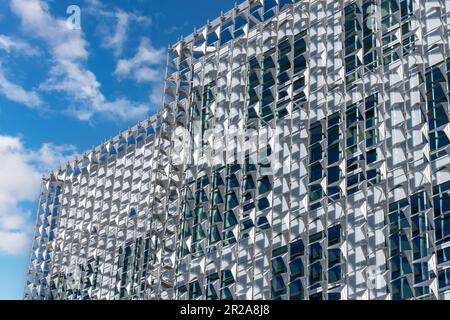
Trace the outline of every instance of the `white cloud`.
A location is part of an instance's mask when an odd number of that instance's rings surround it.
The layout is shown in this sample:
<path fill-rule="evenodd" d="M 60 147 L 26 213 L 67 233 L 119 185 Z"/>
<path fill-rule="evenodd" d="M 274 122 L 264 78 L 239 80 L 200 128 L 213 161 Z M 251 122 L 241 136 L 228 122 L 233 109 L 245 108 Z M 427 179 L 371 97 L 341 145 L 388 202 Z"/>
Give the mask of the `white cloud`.
<path fill-rule="evenodd" d="M 34 56 L 39 54 L 37 49 L 33 47 L 24 41 L 19 39 L 14 39 L 5 35 L 0 34 L 0 49 L 5 51 L 9 53 L 17 52 L 23 55 L 30 56 Z"/>
<path fill-rule="evenodd" d="M 149 98 L 152 104 L 158 106 L 162 106 L 163 100 L 163 92 L 164 88 L 163 84 L 160 84 L 153 86 L 151 91 L 150 94 Z"/>
<path fill-rule="evenodd" d="M 30 235 L 32 231 L 32 226 L 30 222 L 30 212 L 23 212 L 21 208 L 21 203 L 25 202 L 34 201 L 38 198 L 39 189 L 42 175 L 53 168 L 63 164 L 70 158 L 74 157 L 75 149 L 73 146 L 59 146 L 49 143 L 45 144 L 38 150 L 32 150 L 25 148 L 21 139 L 17 137 L 6 136 L 0 135 L 0 223 L 0 254 L 17 255 L 26 253 L 30 246 Z"/>
<path fill-rule="evenodd" d="M 11 101 L 22 104 L 30 108 L 38 107 L 42 105 L 42 100 L 35 91 L 28 91 L 20 85 L 13 82 L 6 77 L 1 60 L 0 63 L 0 94 L 4 96 Z M 8 54 L 17 53 L 28 56 L 33 56 L 38 54 L 37 50 L 33 48 L 27 43 L 21 40 L 12 38 L 5 35 L 0 34 L 0 52 L 3 51 Z"/>
<path fill-rule="evenodd" d="M 165 50 L 161 48 L 156 48 L 152 46 L 148 38 L 143 38 L 138 48 L 135 56 L 129 59 L 122 59 L 118 61 L 114 74 L 120 77 L 133 79 L 139 83 L 146 82 L 157 82 L 162 80 L 161 66 L 164 65 Z"/>
<path fill-rule="evenodd" d="M 23 104 L 30 108 L 34 108 L 38 107 L 42 105 L 42 100 L 35 91 L 28 91 L 21 86 L 10 81 L 6 77 L 2 69 L 2 65 L 0 63 L 0 94 L 4 95 L 8 100 L 19 103 Z"/>
<path fill-rule="evenodd" d="M 35 168 L 40 172 L 45 173 L 55 168 L 65 165 L 69 159 L 73 158 L 76 154 L 76 147 L 71 145 L 56 145 L 52 143 L 44 143 L 38 151 L 30 153 L 30 157 Z"/>
<path fill-rule="evenodd" d="M 146 105 L 135 103 L 125 98 L 109 101 L 100 90 L 101 85 L 97 80 L 95 74 L 85 66 L 88 55 L 87 44 L 82 31 L 68 29 L 64 20 L 55 18 L 51 15 L 47 4 L 41 0 L 10 0 L 10 8 L 20 19 L 24 30 L 44 41 L 52 55 L 54 65 L 50 71 L 48 80 L 39 89 L 50 92 L 60 92 L 66 94 L 68 98 L 71 112 L 80 120 L 90 121 L 93 116 L 98 115 L 106 116 L 111 118 L 124 120 L 142 118 L 146 116 L 150 108 Z"/>
<path fill-rule="evenodd" d="M 26 251 L 30 246 L 29 239 L 25 233 L 21 232 L 0 232 L 0 239 L 2 239 L 0 242 L 0 253 L 8 255 L 18 255 L 18 253 L 26 253 Z"/>
<path fill-rule="evenodd" d="M 106 35 L 107 36 L 102 38 L 106 40 L 104 40 L 103 45 L 108 48 L 113 48 L 116 55 L 120 55 L 122 53 L 124 44 L 127 38 L 127 34 L 129 25 L 129 15 L 125 12 L 119 9 L 115 14 L 116 20 L 117 18 L 117 23 L 114 34 Z"/>
<path fill-rule="evenodd" d="M 98 29 L 100 35 L 102 39 L 101 45 L 105 48 L 112 49 L 116 58 L 122 54 L 124 46 L 128 39 L 128 33 L 132 23 L 136 23 L 143 27 L 148 27 L 152 22 L 150 18 L 131 12 L 127 12 L 120 9 L 111 9 L 97 0 L 87 0 L 87 6 L 84 11 L 93 16 L 100 22 Z M 98 18 L 100 17 L 104 18 L 104 20 Z"/>

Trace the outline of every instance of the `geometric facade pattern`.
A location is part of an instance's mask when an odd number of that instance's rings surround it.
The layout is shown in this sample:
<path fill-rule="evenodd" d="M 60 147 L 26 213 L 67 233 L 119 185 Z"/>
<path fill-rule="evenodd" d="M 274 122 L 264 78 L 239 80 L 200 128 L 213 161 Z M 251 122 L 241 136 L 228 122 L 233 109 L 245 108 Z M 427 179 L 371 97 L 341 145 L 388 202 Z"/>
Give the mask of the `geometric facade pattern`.
<path fill-rule="evenodd" d="M 450 299 L 450 1 L 446 0 L 299 0 L 248 0 L 183 39 L 168 50 L 163 106 L 158 115 L 137 125 L 44 179 L 38 213 L 25 295 L 26 299 L 307 299 Z"/>

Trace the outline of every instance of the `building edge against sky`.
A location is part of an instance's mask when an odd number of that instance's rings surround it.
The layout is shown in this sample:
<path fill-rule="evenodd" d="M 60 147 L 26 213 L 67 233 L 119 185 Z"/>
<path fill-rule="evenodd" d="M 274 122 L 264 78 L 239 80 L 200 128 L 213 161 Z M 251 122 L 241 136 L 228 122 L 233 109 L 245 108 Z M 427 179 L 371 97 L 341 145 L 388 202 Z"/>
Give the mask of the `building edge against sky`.
<path fill-rule="evenodd" d="M 246 1 L 169 48 L 162 112 L 89 152 L 66 168 L 53 172 L 43 182 L 25 295 L 27 299 L 450 299 L 450 138 L 449 105 L 450 72 L 449 45 L 450 1 L 389 0 L 289 1 Z"/>

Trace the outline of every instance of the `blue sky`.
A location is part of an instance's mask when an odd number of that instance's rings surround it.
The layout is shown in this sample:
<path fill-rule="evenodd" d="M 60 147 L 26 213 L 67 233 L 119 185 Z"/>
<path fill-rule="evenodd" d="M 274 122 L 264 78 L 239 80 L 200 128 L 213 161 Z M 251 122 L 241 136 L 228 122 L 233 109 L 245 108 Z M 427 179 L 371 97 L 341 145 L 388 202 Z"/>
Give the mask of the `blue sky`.
<path fill-rule="evenodd" d="M 180 36 L 190 34 L 195 27 L 201 27 L 206 21 L 233 7 L 235 1 L 227 0 L 118 0 L 114 1 L 86 0 L 0 0 L 0 299 L 22 299 L 23 291 L 41 176 L 64 163 L 71 157 L 97 145 L 156 112 L 160 105 L 162 80 L 167 46 L 176 42 Z M 81 10 L 81 30 L 71 30 L 65 23 L 69 16 L 66 12 L 69 5 L 77 5 Z"/>

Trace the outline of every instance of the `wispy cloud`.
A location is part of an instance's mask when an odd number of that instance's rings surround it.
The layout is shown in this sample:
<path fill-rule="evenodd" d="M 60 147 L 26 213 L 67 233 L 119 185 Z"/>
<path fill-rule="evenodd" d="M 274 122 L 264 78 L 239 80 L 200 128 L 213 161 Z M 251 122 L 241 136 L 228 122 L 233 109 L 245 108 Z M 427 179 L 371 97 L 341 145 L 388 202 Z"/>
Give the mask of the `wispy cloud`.
<path fill-rule="evenodd" d="M 12 80 L 7 75 L 0 59 L 0 94 L 2 95 L 11 101 L 22 104 L 30 108 L 34 108 L 44 105 L 41 99 L 35 91 L 26 89 Z M 37 55 L 38 51 L 23 40 L 17 39 L 1 34 L 0 35 L 0 53 L 5 52 L 9 54 L 17 53 L 21 55 L 32 56 Z"/>
<path fill-rule="evenodd" d="M 37 200 L 42 174 L 53 168 L 63 164 L 70 158 L 74 157 L 76 150 L 74 146 L 59 146 L 49 143 L 42 145 L 40 149 L 36 150 L 27 149 L 19 137 L 8 136 L 0 135 L 0 182 L 0 254 L 16 255 L 25 254 L 29 247 L 30 234 L 33 226 L 29 222 L 31 213 L 22 211 L 21 203 L 34 201 Z"/>
<path fill-rule="evenodd" d="M 183 24 L 179 25 L 177 25 L 173 26 L 166 30 L 166 33 L 169 34 L 179 33 L 184 30 L 191 24 L 188 23 L 190 22 L 186 20 Z"/>
<path fill-rule="evenodd" d="M 24 88 L 18 84 L 14 83 L 8 79 L 4 73 L 1 63 L 0 64 L 0 94 L 4 96 L 9 100 L 18 103 L 22 104 L 30 108 L 40 107 L 43 103 L 41 99 L 35 91 L 28 91 Z"/>
<path fill-rule="evenodd" d="M 39 54 L 38 50 L 26 42 L 20 39 L 14 39 L 11 37 L 4 35 L 0 34 L 0 50 L 2 50 L 8 53 L 12 53 L 16 52 L 21 54 L 22 55 L 31 56 L 35 56 Z"/>
<path fill-rule="evenodd" d="M 73 160 L 74 157 L 78 155 L 76 146 L 70 145 L 57 145 L 53 143 L 44 143 L 39 150 L 35 151 L 28 151 L 29 155 L 27 159 L 33 166 L 37 170 L 41 173 L 46 174 L 46 173 L 59 167 L 63 167 L 68 161 Z"/>
<path fill-rule="evenodd" d="M 159 83 L 161 84 L 155 84 L 152 88 L 150 92 L 149 98 L 152 104 L 158 107 L 161 107 L 163 102 L 163 93 L 164 87 L 163 83 Z"/>
<path fill-rule="evenodd" d="M 31 36 L 35 36 L 44 42 L 51 54 L 53 65 L 50 71 L 48 80 L 40 86 L 40 89 L 49 92 L 60 92 L 66 95 L 71 113 L 80 120 L 90 121 L 96 114 L 116 120 L 120 119 L 125 120 L 141 118 L 145 117 L 149 111 L 149 106 L 134 102 L 125 98 L 109 101 L 102 93 L 100 89 L 101 85 L 97 80 L 95 74 L 86 67 L 88 56 L 88 44 L 81 30 L 71 30 L 66 27 L 66 22 L 51 15 L 47 4 L 41 0 L 10 0 L 11 9 L 21 20 L 22 28 Z"/>
<path fill-rule="evenodd" d="M 130 18 L 128 14 L 121 10 L 115 11 L 115 17 L 117 20 L 117 22 L 114 33 L 107 31 L 103 28 L 105 34 L 103 44 L 104 47 L 113 49 L 116 56 L 122 55 L 124 43 L 126 42 L 129 25 Z"/>
<path fill-rule="evenodd" d="M 156 48 L 152 46 L 148 38 L 143 38 L 134 57 L 127 59 L 120 59 L 117 64 L 114 74 L 123 78 L 130 78 L 139 83 L 146 82 L 157 82 L 162 80 L 161 71 L 164 64 L 165 50 L 161 48 Z"/>
<path fill-rule="evenodd" d="M 114 8 L 112 9 L 102 3 L 98 0 L 86 0 L 88 4 L 87 11 L 92 15 L 100 16 L 117 21 L 114 28 L 109 24 L 101 24 L 98 29 L 102 39 L 102 46 L 113 50 L 115 56 L 118 60 L 114 74 L 120 79 L 130 79 L 138 83 L 151 83 L 149 98 L 150 103 L 154 106 L 153 111 L 161 106 L 162 101 L 163 79 L 164 70 L 162 68 L 165 64 L 165 49 L 152 46 L 150 41 L 147 37 L 142 39 L 134 57 L 128 59 L 122 58 L 124 46 L 128 40 L 130 31 L 131 23 L 137 23 L 141 27 L 148 28 L 153 22 L 152 17 L 143 16 L 134 12 L 126 12 L 120 9 Z"/>
<path fill-rule="evenodd" d="M 102 44 L 103 47 L 112 49 L 116 57 L 121 56 L 123 52 L 124 46 L 128 40 L 129 35 L 130 27 L 132 23 L 137 23 L 143 27 L 147 27 L 151 24 L 151 19 L 143 16 L 138 15 L 134 13 L 124 11 L 120 9 L 117 9 L 113 11 L 100 11 L 105 16 L 114 19 L 116 23 L 114 28 L 110 28 L 108 24 L 104 24 L 99 27 L 99 31 L 102 39 L 103 39 Z"/>
<path fill-rule="evenodd" d="M 98 31 L 102 40 L 101 45 L 105 48 L 112 49 L 116 58 L 122 55 L 124 47 L 128 39 L 130 28 L 132 23 L 137 23 L 141 27 L 147 28 L 152 23 L 152 19 L 134 12 L 128 12 L 118 8 L 111 8 L 97 0 L 88 0 L 87 3 L 88 4 L 85 11 L 89 14 L 95 16 L 100 22 L 98 27 Z M 99 19 L 100 16 L 104 19 Z"/>

